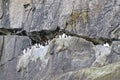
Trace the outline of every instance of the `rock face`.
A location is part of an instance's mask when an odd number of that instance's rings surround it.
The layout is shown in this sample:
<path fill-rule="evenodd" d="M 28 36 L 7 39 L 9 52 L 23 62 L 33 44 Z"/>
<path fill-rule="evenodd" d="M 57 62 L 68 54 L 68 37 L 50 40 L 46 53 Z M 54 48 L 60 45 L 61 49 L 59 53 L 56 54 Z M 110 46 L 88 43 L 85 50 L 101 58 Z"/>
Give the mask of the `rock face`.
<path fill-rule="evenodd" d="M 22 21 L 24 13 L 24 6 L 23 6 L 25 2 L 24 0 L 16 0 L 18 1 L 14 0 L 10 0 L 9 5 L 9 15 L 10 13 L 9 17 L 10 23 L 10 28 L 22 28 Z"/>
<path fill-rule="evenodd" d="M 0 0 L 0 80 L 120 80 L 119 74 L 120 74 L 120 34 L 120 0 Z"/>
<path fill-rule="evenodd" d="M 63 74 L 70 71 L 78 70 L 83 68 L 87 68 L 90 67 L 95 59 L 95 52 L 93 48 L 94 45 L 93 44 L 89 42 L 84 40 L 85 39 L 80 39 L 75 37 L 71 37 L 67 38 L 60 38 L 62 39 L 57 38 L 52 41 L 51 41 L 49 45 L 43 48 L 33 48 L 27 51 L 28 53 L 23 54 L 19 60 L 20 62 L 21 63 L 17 65 L 20 66 L 24 66 L 24 62 L 26 63 L 31 61 L 35 62 L 35 65 L 41 64 L 37 67 L 34 68 L 38 71 L 34 73 L 35 72 L 28 71 L 35 67 L 31 66 L 26 66 L 28 69 L 25 70 L 23 69 L 25 72 L 27 71 L 29 75 L 29 72 L 30 72 L 30 75 L 28 76 L 34 76 L 32 75 L 31 74 L 37 75 L 39 76 L 33 77 L 27 77 L 25 74 L 25 80 L 29 80 L 31 78 L 31 80 L 33 80 L 37 78 L 40 79 L 54 80 L 55 79 L 62 74 Z M 43 49 L 43 51 L 40 51 L 40 49 Z M 45 51 L 47 52 L 44 52 L 44 49 L 47 49 Z M 28 56 L 33 56 L 28 58 L 27 58 Z M 38 59 L 37 63 L 36 60 Z M 39 57 L 36 57 L 37 55 Z M 24 57 L 25 56 L 27 57 Z M 23 73 L 24 75 L 24 72 Z"/>
<path fill-rule="evenodd" d="M 100 68 L 92 68 L 82 69 L 78 71 L 70 72 L 63 75 L 58 78 L 57 80 L 119 80 L 120 78 L 119 73 L 120 75 L 120 69 L 119 71 L 120 65 L 120 63 L 113 63 L 115 64 L 111 64 Z"/>
<path fill-rule="evenodd" d="M 25 12 L 29 15 L 26 15 L 31 17 L 28 17 L 29 20 L 25 22 L 26 27 L 31 30 L 37 30 L 48 29 L 48 30 L 56 28 L 58 26 L 62 29 L 64 29 L 70 31 L 74 33 L 80 34 L 93 37 L 105 37 L 110 38 L 115 36 L 115 35 L 120 31 L 116 32 L 118 29 L 116 30 L 119 26 L 120 20 L 120 9 L 119 11 L 120 5 L 120 1 L 118 0 L 110 0 L 112 1 L 106 0 L 90 0 L 92 1 L 86 0 L 87 1 L 81 0 L 50 0 L 52 1 L 44 0 L 46 1 L 42 0 L 33 0 L 32 4 L 29 6 L 27 6 L 33 8 L 28 10 L 32 10 L 29 13 Z M 115 30 L 115 33 L 113 31 Z M 28 26 L 29 24 L 29 28 Z"/>
<path fill-rule="evenodd" d="M 110 76 L 115 76 L 110 74 L 115 72 L 112 71 L 116 71 L 117 66 L 116 68 L 115 66 L 115 70 L 111 71 L 111 70 L 106 70 L 107 67 L 109 69 L 108 63 L 109 64 L 113 62 L 110 61 L 112 61 L 110 57 L 112 53 L 111 52 L 111 46 L 98 45 L 96 46 L 92 44 L 92 43 L 80 38 L 74 37 L 68 37 L 64 38 L 56 38 L 51 41 L 50 44 L 44 47 L 35 45 L 30 49 L 29 49 L 22 55 L 20 57 L 19 61 L 17 65 L 17 69 L 23 71 L 21 76 L 27 72 L 28 75 L 24 75 L 23 80 L 39 80 L 37 79 L 46 80 L 55 80 L 59 79 L 59 77 L 65 73 L 65 76 L 61 78 L 60 79 L 61 80 L 71 80 L 69 79 L 75 80 L 73 79 L 80 80 L 86 80 L 86 78 L 81 79 L 84 77 L 84 72 L 85 74 L 86 75 L 91 73 L 89 72 L 93 70 L 93 74 L 92 71 L 91 74 L 90 79 L 93 80 L 94 77 L 92 79 L 91 76 L 94 76 L 97 71 L 99 74 L 99 69 L 100 70 L 100 74 L 103 73 L 103 74 L 101 75 L 108 77 L 106 76 L 107 74 Z M 75 72 L 75 75 L 73 71 L 82 70 L 84 67 L 85 71 L 81 73 L 82 72 L 76 73 Z M 71 76 L 79 76 L 80 78 L 75 79 L 77 78 L 71 77 Z M 71 74 L 68 79 L 68 77 L 69 73 Z M 112 68 L 112 64 L 111 65 L 110 69 L 113 69 Z M 103 66 L 105 66 L 105 69 L 103 70 Z M 85 73 L 87 69 L 88 73 Z M 98 78 L 99 76 L 101 77 L 98 73 Z M 72 75 L 71 72 L 72 72 L 74 74 Z M 94 70 L 98 70 L 94 72 Z M 116 62 L 119 61 L 118 59 Z M 119 64 L 115 65 L 118 66 L 118 65 Z M 95 67 L 93 68 L 90 67 Z M 36 72 L 33 71 L 35 70 Z M 118 76 L 117 73 L 116 75 Z M 97 80 L 96 77 L 95 79 Z M 108 80 L 110 79 L 109 77 Z M 114 59 L 113 57 L 112 59 Z M 68 75 L 66 75 L 67 73 Z M 116 80 L 118 80 L 117 78 Z M 104 73 L 105 72 L 105 75 Z M 90 70 L 89 69 L 90 68 Z"/>
<path fill-rule="evenodd" d="M 16 66 L 18 57 L 22 52 L 22 50 L 26 47 L 30 46 L 30 42 L 31 43 L 29 38 L 27 37 L 12 36 L 0 36 L 0 42 L 1 40 L 0 45 L 0 50 L 1 48 L 0 52 L 1 50 L 0 57 L 0 75 L 1 73 L 0 78 L 2 80 L 19 80 L 19 75 L 20 74 L 16 73 Z"/>

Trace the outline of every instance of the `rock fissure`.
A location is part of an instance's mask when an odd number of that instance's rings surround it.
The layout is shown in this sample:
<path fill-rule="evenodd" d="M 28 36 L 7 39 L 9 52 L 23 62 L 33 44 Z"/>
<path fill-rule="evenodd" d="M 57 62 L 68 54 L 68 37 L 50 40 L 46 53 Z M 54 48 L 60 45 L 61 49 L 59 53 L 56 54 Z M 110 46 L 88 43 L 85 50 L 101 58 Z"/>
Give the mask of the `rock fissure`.
<path fill-rule="evenodd" d="M 12 61 L 17 58 L 17 57 L 18 56 L 14 57 L 8 60 L 8 61 L 1 64 L 0 63 L 0 67 L 4 66 L 6 64 L 11 61 Z"/>
<path fill-rule="evenodd" d="M 2 16 L 1 14 L 0 19 L 2 19 L 4 15 L 4 13 L 2 13 Z"/>
<path fill-rule="evenodd" d="M 120 0 L 0 0 L 0 80 L 58 80 L 89 80 L 87 79 L 94 80 L 119 80 L 120 78 L 119 74 L 120 72 L 120 32 Z"/>
<path fill-rule="evenodd" d="M 4 42 L 4 35 L 3 38 L 1 50 L 0 59 L 1 62 L 2 52 L 3 54 Z"/>
<path fill-rule="evenodd" d="M 77 33 L 72 33 L 63 29 L 60 29 L 59 27 L 54 30 L 48 30 L 34 31 L 28 32 L 22 29 L 23 28 L 10 29 L 0 28 L 0 35 L 14 35 L 23 36 L 27 36 L 31 39 L 32 43 L 32 44 L 39 43 L 43 45 L 48 44 L 48 41 L 53 39 L 54 38 L 59 38 L 59 35 L 66 34 L 68 36 L 72 36 L 85 39 L 86 40 L 91 42 L 96 45 L 99 44 L 109 43 L 111 46 L 112 41 L 120 41 L 120 39 L 114 38 L 103 38 L 105 37 L 92 38 L 87 36 L 81 35 L 75 34 Z"/>

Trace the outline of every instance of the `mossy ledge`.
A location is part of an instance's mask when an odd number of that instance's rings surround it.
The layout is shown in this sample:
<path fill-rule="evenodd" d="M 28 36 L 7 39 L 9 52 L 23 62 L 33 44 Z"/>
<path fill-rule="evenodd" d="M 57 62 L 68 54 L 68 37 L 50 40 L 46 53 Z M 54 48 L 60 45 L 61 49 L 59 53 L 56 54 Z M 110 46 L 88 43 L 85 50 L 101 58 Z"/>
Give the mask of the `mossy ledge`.
<path fill-rule="evenodd" d="M 59 77 L 57 80 L 60 80 L 66 76 L 67 76 L 71 77 L 72 75 L 72 79 L 87 80 L 119 80 L 120 78 L 119 73 L 120 75 L 120 62 L 115 62 L 117 63 L 113 63 L 102 67 L 97 67 L 85 68 L 77 71 L 71 72 L 66 73 Z M 84 79 L 82 78 L 84 75 Z"/>

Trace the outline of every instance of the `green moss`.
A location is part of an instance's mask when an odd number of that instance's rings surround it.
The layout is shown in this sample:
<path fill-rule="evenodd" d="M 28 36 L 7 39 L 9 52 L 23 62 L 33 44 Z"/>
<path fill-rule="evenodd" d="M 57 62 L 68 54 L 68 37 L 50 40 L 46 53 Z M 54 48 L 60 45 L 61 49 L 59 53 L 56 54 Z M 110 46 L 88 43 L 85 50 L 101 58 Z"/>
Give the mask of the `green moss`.
<path fill-rule="evenodd" d="M 119 80 L 120 68 L 120 62 L 116 63 L 115 63 L 107 65 L 103 67 L 95 67 L 82 69 L 78 71 L 73 72 L 72 74 L 72 78 L 74 79 L 81 80 L 81 79 L 84 75 L 85 80 Z"/>
<path fill-rule="evenodd" d="M 110 80 L 114 77 L 118 77 L 120 73 L 120 63 L 115 63 L 117 64 L 112 64 L 99 68 L 94 68 L 86 69 L 84 70 L 86 77 L 87 75 L 87 80 Z"/>

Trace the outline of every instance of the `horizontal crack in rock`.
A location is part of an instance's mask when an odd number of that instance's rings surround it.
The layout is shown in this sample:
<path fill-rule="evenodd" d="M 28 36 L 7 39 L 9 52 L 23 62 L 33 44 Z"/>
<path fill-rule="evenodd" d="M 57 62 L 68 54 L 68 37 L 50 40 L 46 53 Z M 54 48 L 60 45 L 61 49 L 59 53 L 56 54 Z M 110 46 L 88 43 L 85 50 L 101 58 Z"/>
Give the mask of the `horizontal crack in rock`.
<path fill-rule="evenodd" d="M 61 29 L 58 27 L 54 30 L 46 30 L 36 31 L 28 32 L 22 29 L 23 28 L 10 29 L 0 28 L 0 35 L 9 35 L 7 34 L 11 35 L 26 36 L 27 36 L 31 39 L 32 43 L 32 44 L 39 43 L 42 45 L 45 45 L 47 43 L 48 45 L 48 41 L 53 39 L 54 38 L 58 38 L 60 34 L 61 36 L 63 33 L 69 36 L 72 36 L 82 38 L 86 40 L 91 42 L 96 45 L 99 44 L 103 44 L 107 42 L 107 43 L 111 44 L 113 40 L 114 41 L 120 41 L 120 39 L 112 38 L 108 39 L 110 38 L 105 38 L 101 37 L 97 38 L 91 38 L 87 36 L 80 35 L 73 33 L 70 32 L 63 29 Z"/>
<path fill-rule="evenodd" d="M 22 30 L 22 28 L 16 28 L 12 29 L 0 28 L 0 35 L 16 35 L 17 32 Z"/>
<path fill-rule="evenodd" d="M 118 41 L 120 39 L 110 38 L 112 39 L 100 37 L 98 38 L 91 38 L 87 36 L 79 35 L 74 33 L 66 32 L 65 30 L 65 33 L 70 35 L 73 36 L 85 39 L 86 40 L 91 42 L 96 45 L 99 44 L 103 44 L 107 42 L 107 43 L 111 44 L 113 40 L 114 41 Z"/>

